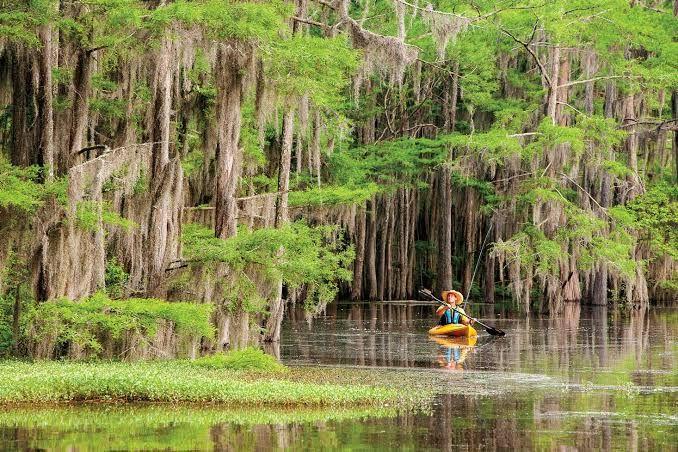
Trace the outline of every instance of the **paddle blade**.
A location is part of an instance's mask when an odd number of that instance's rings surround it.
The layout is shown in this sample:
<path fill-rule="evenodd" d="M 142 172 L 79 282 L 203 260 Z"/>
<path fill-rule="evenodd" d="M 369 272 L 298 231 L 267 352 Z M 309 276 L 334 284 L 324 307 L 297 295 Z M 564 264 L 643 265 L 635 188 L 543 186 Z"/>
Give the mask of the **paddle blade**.
<path fill-rule="evenodd" d="M 490 326 L 486 326 L 485 328 L 488 333 L 494 336 L 497 336 L 502 337 L 506 335 L 507 334 L 503 331 Z"/>
<path fill-rule="evenodd" d="M 431 291 L 427 289 L 420 289 L 419 292 L 422 295 L 429 298 L 434 298 L 434 297 Z"/>

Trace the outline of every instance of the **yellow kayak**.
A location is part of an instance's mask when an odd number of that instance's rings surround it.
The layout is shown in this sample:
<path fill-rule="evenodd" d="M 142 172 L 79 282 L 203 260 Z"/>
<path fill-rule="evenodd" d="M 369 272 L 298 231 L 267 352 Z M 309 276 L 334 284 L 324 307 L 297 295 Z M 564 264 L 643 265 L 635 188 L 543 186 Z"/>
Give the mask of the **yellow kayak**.
<path fill-rule="evenodd" d="M 449 324 L 444 326 L 438 325 L 432 328 L 428 332 L 428 334 L 434 336 L 445 336 L 464 337 L 468 337 L 477 336 L 477 331 L 473 327 L 469 325 L 457 324 Z"/>

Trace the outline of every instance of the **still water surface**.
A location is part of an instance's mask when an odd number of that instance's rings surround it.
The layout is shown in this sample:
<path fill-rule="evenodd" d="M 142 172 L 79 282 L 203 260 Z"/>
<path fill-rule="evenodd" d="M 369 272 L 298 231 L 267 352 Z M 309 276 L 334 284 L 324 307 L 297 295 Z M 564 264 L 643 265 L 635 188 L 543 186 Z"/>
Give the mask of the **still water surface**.
<path fill-rule="evenodd" d="M 552 319 L 510 313 L 499 306 L 473 306 L 473 311 L 509 333 L 506 338 L 494 339 L 482 331 L 476 342 L 431 340 L 425 332 L 435 323 L 431 306 L 406 303 L 331 304 L 323 316 L 309 320 L 300 310 L 291 310 L 283 326 L 283 343 L 275 351 L 287 365 L 364 366 L 409 369 L 439 385 L 441 393 L 432 407 L 417 413 L 398 413 L 388 410 L 267 410 L 150 406 L 17 409 L 0 414 L 0 449 L 102 450 L 107 449 L 327 450 L 332 449 L 357 450 L 377 449 L 418 450 L 678 450 L 678 342 L 678 309 L 616 310 L 567 305 L 563 315 Z"/>

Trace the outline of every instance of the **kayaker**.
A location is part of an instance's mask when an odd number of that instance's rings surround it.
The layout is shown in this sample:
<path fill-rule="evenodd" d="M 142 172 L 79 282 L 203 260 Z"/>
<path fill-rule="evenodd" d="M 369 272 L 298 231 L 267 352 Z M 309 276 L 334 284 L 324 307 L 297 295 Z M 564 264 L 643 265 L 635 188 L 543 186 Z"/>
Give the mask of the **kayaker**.
<path fill-rule="evenodd" d="M 460 292 L 453 290 L 448 290 L 442 292 L 442 298 L 449 306 L 444 305 L 442 305 L 436 310 L 436 314 L 440 316 L 439 325 L 457 324 L 472 325 L 474 322 L 468 318 L 459 313 L 465 314 L 465 311 L 460 307 L 463 302 L 463 296 Z M 449 305 L 457 309 L 456 310 L 450 309 Z"/>

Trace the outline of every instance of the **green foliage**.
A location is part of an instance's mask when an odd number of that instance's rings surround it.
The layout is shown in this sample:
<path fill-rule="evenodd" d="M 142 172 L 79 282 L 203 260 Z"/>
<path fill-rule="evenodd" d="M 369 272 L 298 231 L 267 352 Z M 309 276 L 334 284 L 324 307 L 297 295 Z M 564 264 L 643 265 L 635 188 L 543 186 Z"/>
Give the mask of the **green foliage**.
<path fill-rule="evenodd" d="M 119 298 L 125 293 L 125 286 L 129 277 L 129 275 L 118 262 L 116 257 L 113 257 L 107 261 L 105 272 L 105 286 L 107 295 L 114 299 Z"/>
<path fill-rule="evenodd" d="M 299 206 L 327 206 L 340 205 L 363 204 L 375 194 L 381 190 L 376 184 L 370 183 L 363 187 L 352 187 L 348 185 L 324 186 L 311 188 L 303 191 L 293 191 L 289 193 L 289 198 L 288 202 L 290 207 Z"/>
<path fill-rule="evenodd" d="M 177 21 L 189 26 L 197 25 L 202 27 L 215 38 L 219 39 L 258 40 L 262 44 L 275 38 L 286 29 L 284 19 L 292 14 L 291 6 L 282 0 L 273 0 L 264 2 L 225 0 L 199 0 L 195 1 L 181 0 L 156 8 L 152 13 L 150 21 L 154 29 L 163 29 L 173 22 Z"/>
<path fill-rule="evenodd" d="M 583 140 L 593 148 L 608 151 L 615 146 L 621 145 L 622 140 L 628 135 L 625 131 L 619 129 L 615 120 L 611 118 L 607 118 L 597 115 L 590 116 L 579 114 L 576 118 L 576 127 L 583 131 Z"/>
<path fill-rule="evenodd" d="M 358 65 L 358 54 L 349 45 L 345 37 L 327 38 L 300 35 L 296 35 L 287 39 L 277 41 L 264 55 L 264 60 L 268 81 L 274 84 L 279 97 L 283 99 L 294 99 L 307 95 L 316 106 L 335 107 L 342 102 L 342 93 L 349 81 L 349 76 L 354 73 Z"/>
<path fill-rule="evenodd" d="M 217 353 L 213 355 L 205 356 L 192 361 L 191 364 L 195 366 L 212 369 L 222 369 L 269 372 L 281 372 L 287 369 L 272 356 L 265 353 L 257 348 L 249 347 L 241 350 L 233 350 L 226 353 Z"/>
<path fill-rule="evenodd" d="M 638 231 L 642 240 L 648 242 L 657 255 L 667 255 L 678 261 L 678 185 L 666 182 L 661 182 L 649 187 L 647 192 L 637 197 L 627 205 L 626 215 L 632 215 L 635 219 L 634 226 Z"/>
<path fill-rule="evenodd" d="M 183 172 L 185 177 L 190 177 L 194 174 L 203 166 L 204 161 L 204 157 L 203 153 L 199 150 L 192 150 L 184 156 L 181 160 L 181 164 Z"/>
<path fill-rule="evenodd" d="M 39 166 L 21 167 L 12 165 L 0 154 L 0 207 L 7 208 L 12 208 L 25 213 L 35 212 L 47 199 L 53 198 L 62 206 L 67 205 L 67 193 L 68 181 L 66 177 L 59 178 L 49 183 L 41 183 L 43 169 Z"/>
<path fill-rule="evenodd" d="M 460 87 L 464 94 L 462 101 L 467 107 L 472 106 L 481 110 L 491 111 L 495 109 L 495 102 L 494 95 L 499 88 L 496 75 L 495 59 L 496 47 L 496 31 L 486 27 L 471 30 L 464 34 L 448 49 L 448 53 L 459 62 L 460 72 L 464 74 L 460 81 Z"/>
<path fill-rule="evenodd" d="M 374 182 L 383 188 L 390 186 L 400 186 L 404 184 L 416 184 L 422 174 L 440 164 L 445 160 L 449 152 L 445 138 L 437 140 L 404 138 L 371 145 L 362 146 L 336 152 L 329 157 L 329 172 L 334 183 L 357 187 L 366 187 Z"/>
<path fill-rule="evenodd" d="M 142 168 L 138 177 L 133 186 L 133 191 L 132 189 L 134 195 L 138 195 L 143 193 L 147 191 L 149 184 L 149 178 L 146 170 Z"/>
<path fill-rule="evenodd" d="M 18 307 L 20 314 L 32 305 L 33 301 L 30 286 L 30 273 L 25 261 L 14 250 L 10 250 L 6 256 L 4 262 L 4 267 L 0 273 L 0 287 L 4 292 L 0 292 L 0 356 L 7 354 L 15 343 L 20 338 L 14 337 L 13 322 L 16 308 Z M 25 323 L 23 316 L 19 316 L 19 327 L 22 328 Z"/>
<path fill-rule="evenodd" d="M 554 125 L 551 118 L 545 117 L 538 126 L 537 131 L 537 139 L 525 147 L 523 153 L 524 158 L 528 159 L 535 155 L 541 154 L 545 149 L 567 144 L 575 155 L 581 154 L 584 150 L 584 132 L 581 128 Z"/>
<path fill-rule="evenodd" d="M 121 216 L 117 212 L 113 211 L 110 203 L 95 201 L 88 200 L 78 202 L 76 212 L 76 224 L 82 229 L 93 232 L 97 231 L 101 220 L 101 224 L 116 227 L 120 227 L 128 231 L 137 226 L 136 223 Z"/>
<path fill-rule="evenodd" d="M 237 235 L 225 240 L 216 238 L 212 230 L 196 224 L 188 224 L 183 228 L 182 237 L 185 257 L 190 260 L 205 263 L 223 262 L 228 264 L 230 269 L 236 277 L 232 290 L 232 298 L 249 299 L 253 305 L 261 305 L 255 301 L 257 295 L 256 288 L 246 274 L 247 269 L 254 268 L 272 282 L 281 279 L 288 288 L 295 288 L 306 285 L 308 295 L 305 303 L 309 309 L 313 309 L 316 303 L 327 303 L 335 297 L 338 289 L 337 281 L 348 281 L 353 277 L 349 267 L 354 257 L 353 248 L 344 249 L 341 240 L 336 237 L 337 227 L 330 226 L 310 227 L 302 222 L 294 222 L 277 229 L 267 228 L 250 231 L 244 228 L 240 228 Z"/>
<path fill-rule="evenodd" d="M 48 21 L 55 10 L 55 2 L 50 0 L 33 0 L 29 2 L 20 0 L 4 0 L 0 6 L 0 39 L 6 39 L 10 41 L 18 42 L 33 47 L 39 47 L 40 41 L 36 32 L 37 28 Z"/>
<path fill-rule="evenodd" d="M 112 300 L 101 291 L 89 297 L 74 301 L 63 298 L 39 304 L 29 315 L 27 334 L 30 340 L 35 342 L 52 341 L 57 345 L 66 345 L 71 344 L 80 346 L 95 354 L 102 352 L 102 342 L 104 338 L 120 339 L 126 334 L 136 334 L 149 340 L 155 335 L 162 321 L 171 322 L 174 326 L 176 334 L 182 339 L 206 337 L 211 338 L 215 335 L 210 319 L 213 306 L 209 304 L 198 304 L 182 302 L 168 302 L 156 299 L 145 299 L 135 298 L 123 300 Z"/>
<path fill-rule="evenodd" d="M 37 182 L 39 177 L 39 167 L 35 166 L 27 167 L 19 167 L 13 165 L 0 156 L 0 207 L 11 207 L 26 212 L 33 212 L 41 205 L 42 186 Z"/>
<path fill-rule="evenodd" d="M 485 161 L 503 164 L 505 159 L 512 156 L 520 154 L 522 149 L 517 139 L 507 137 L 506 130 L 499 128 L 495 128 L 483 133 L 475 133 L 471 135 L 465 135 L 456 133 L 447 135 L 442 137 L 448 145 L 456 149 L 464 150 L 468 153 L 476 154 L 482 157 Z"/>
<path fill-rule="evenodd" d="M 82 4 L 77 16 L 63 15 L 57 19 L 57 24 L 65 39 L 71 39 L 84 48 L 106 48 L 108 52 L 125 52 L 139 42 L 134 39 L 136 33 L 142 28 L 142 22 L 148 13 L 146 6 L 137 0 L 91 0 Z"/>
<path fill-rule="evenodd" d="M 3 356 L 9 353 L 14 343 L 11 324 L 9 320 L 3 317 L 4 318 L 0 318 L 0 356 Z M 3 297 L 0 297 L 0 305 L 4 305 L 7 304 Z"/>
<path fill-rule="evenodd" d="M 261 167 L 267 162 L 259 139 L 256 121 L 255 103 L 253 98 L 247 98 L 241 110 L 242 120 L 241 118 L 240 141 L 240 145 L 243 151 L 244 164 L 249 167 Z"/>
<path fill-rule="evenodd" d="M 622 179 L 632 174 L 632 170 L 628 166 L 623 163 L 618 161 L 608 160 L 602 160 L 602 168 L 612 175 L 618 178 Z"/>

